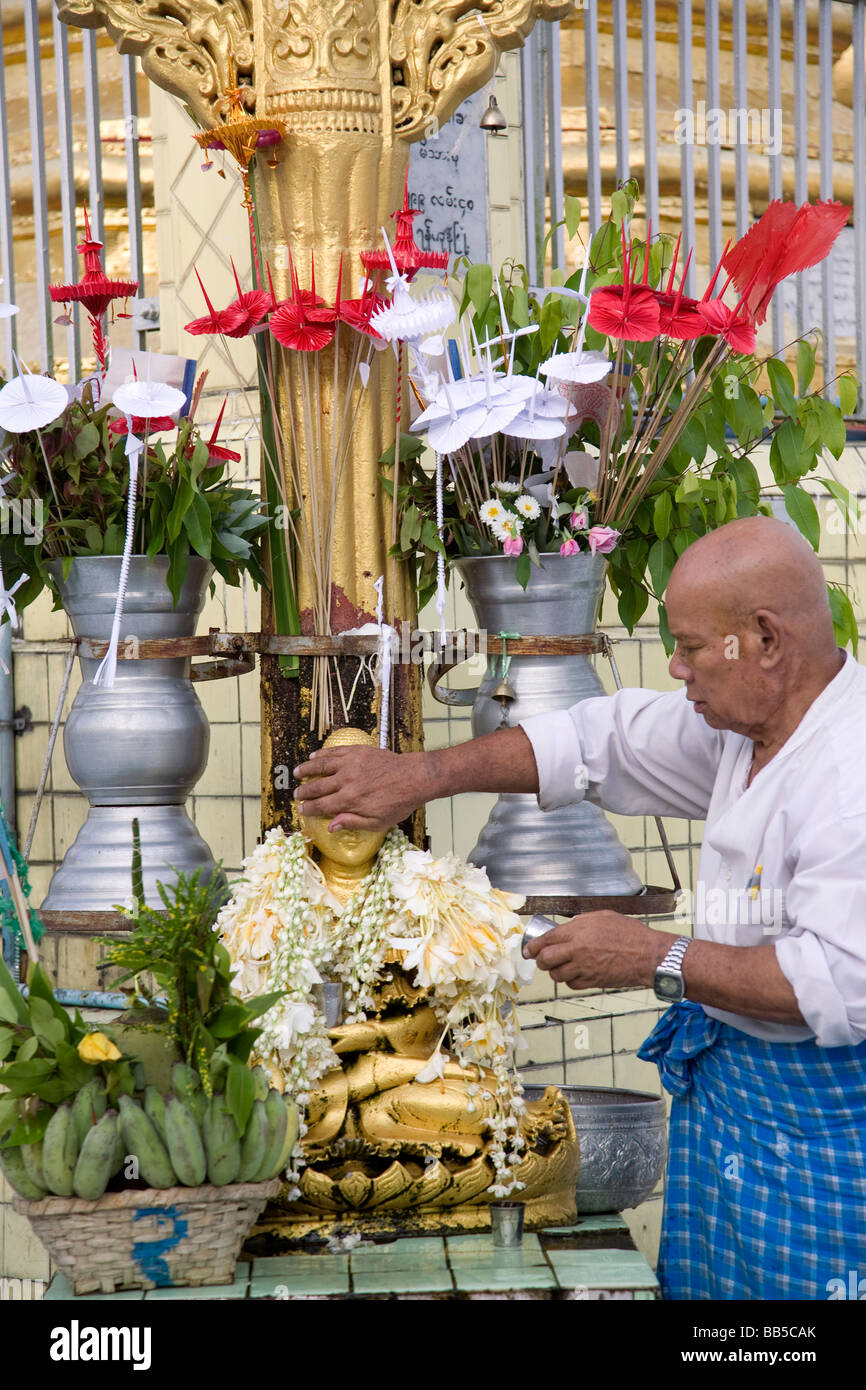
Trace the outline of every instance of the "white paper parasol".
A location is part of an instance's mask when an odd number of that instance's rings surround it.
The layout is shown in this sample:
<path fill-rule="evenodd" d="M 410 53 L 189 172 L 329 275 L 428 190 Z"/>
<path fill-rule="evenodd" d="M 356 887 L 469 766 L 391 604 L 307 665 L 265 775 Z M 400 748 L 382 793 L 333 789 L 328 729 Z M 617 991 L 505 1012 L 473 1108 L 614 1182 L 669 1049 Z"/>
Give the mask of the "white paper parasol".
<path fill-rule="evenodd" d="M 19 362 L 19 375 L 8 382 L 0 390 L 0 427 L 11 433 L 20 433 L 45 427 L 59 417 L 69 403 L 69 397 L 65 386 L 51 378 L 23 371 Z"/>
<path fill-rule="evenodd" d="M 125 415 L 146 420 L 157 417 L 174 415 L 185 405 L 186 397 L 183 392 L 165 383 L 149 380 L 124 383 L 113 392 L 113 402 Z"/>

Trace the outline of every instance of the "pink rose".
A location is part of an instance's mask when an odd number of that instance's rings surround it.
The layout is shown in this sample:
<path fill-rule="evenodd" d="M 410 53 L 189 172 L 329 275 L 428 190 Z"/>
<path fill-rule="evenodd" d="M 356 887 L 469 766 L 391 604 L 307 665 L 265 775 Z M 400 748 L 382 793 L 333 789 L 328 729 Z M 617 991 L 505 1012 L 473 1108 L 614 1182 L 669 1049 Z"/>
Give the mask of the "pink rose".
<path fill-rule="evenodd" d="M 576 539 L 571 538 L 565 541 L 560 547 L 559 555 L 566 556 L 570 556 L 579 553 L 579 546 Z"/>
<path fill-rule="evenodd" d="M 608 555 L 615 547 L 620 535 L 617 530 L 604 526 L 593 526 L 588 533 L 588 539 L 590 551 L 593 556 L 599 553 Z"/>
<path fill-rule="evenodd" d="M 587 528 L 588 520 L 586 509 L 582 508 L 581 510 L 572 513 L 570 519 L 570 524 L 573 530 L 583 530 Z"/>
<path fill-rule="evenodd" d="M 523 539 L 519 536 L 506 538 L 503 544 L 503 548 L 505 556 L 518 556 L 522 553 L 524 546 Z"/>

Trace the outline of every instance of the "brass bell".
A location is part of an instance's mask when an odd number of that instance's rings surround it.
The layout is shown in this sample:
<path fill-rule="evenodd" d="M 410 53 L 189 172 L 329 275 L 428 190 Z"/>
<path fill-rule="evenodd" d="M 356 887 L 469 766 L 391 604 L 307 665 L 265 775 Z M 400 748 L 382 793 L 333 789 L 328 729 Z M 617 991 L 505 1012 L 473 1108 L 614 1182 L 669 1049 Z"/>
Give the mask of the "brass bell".
<path fill-rule="evenodd" d="M 517 697 L 514 689 L 507 677 L 503 677 L 495 689 L 492 693 L 491 698 L 501 703 L 504 709 L 506 704 L 513 702 Z"/>
<path fill-rule="evenodd" d="M 507 122 L 506 118 L 500 109 L 495 95 L 491 94 L 489 100 L 488 106 L 480 121 L 480 127 L 488 133 L 497 136 L 507 129 Z"/>

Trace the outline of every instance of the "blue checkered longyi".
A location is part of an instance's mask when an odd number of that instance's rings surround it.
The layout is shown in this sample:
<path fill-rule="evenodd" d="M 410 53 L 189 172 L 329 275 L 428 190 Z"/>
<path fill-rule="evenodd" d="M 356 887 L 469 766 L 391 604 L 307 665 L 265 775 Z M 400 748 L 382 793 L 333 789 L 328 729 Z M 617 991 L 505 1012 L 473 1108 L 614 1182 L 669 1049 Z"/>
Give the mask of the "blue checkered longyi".
<path fill-rule="evenodd" d="M 680 1300 L 814 1300 L 866 1296 L 866 1046 L 824 1048 L 811 1041 L 791 1045 L 760 1040 L 709 1017 L 700 1006 L 686 1001 L 669 1009 L 637 1054 L 658 1064 L 663 1085 L 675 1096 L 671 1109 L 665 1203 L 658 1275 L 665 1298 Z"/>

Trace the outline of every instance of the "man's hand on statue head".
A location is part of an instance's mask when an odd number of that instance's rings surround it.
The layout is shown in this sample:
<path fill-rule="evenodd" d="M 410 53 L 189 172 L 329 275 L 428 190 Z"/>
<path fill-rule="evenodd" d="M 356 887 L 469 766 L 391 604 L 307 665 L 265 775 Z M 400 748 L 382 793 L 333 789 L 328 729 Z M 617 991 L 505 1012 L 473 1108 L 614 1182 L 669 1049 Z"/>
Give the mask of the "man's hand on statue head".
<path fill-rule="evenodd" d="M 603 910 L 580 915 L 534 939 L 527 946 L 525 954 L 550 974 L 552 979 L 573 989 L 651 987 L 656 969 L 673 939 L 669 934 L 658 932 L 636 920 L 613 911 Z"/>
<path fill-rule="evenodd" d="M 399 823 L 425 802 L 469 791 L 538 793 L 538 776 L 532 747 L 521 727 L 498 730 L 449 748 L 400 754 L 361 746 L 332 747 L 312 754 L 309 760 L 294 769 L 294 776 L 304 782 L 293 793 L 302 815 L 333 817 L 328 829 L 386 829 Z"/>
<path fill-rule="evenodd" d="M 353 829 L 376 830 L 388 829 L 403 820 L 428 798 L 423 765 L 424 755 L 419 753 L 397 754 L 390 751 L 360 746 L 343 746 L 314 752 L 307 761 L 294 769 L 294 775 L 301 783 L 293 793 L 301 815 L 311 817 L 333 817 L 328 830 Z"/>

